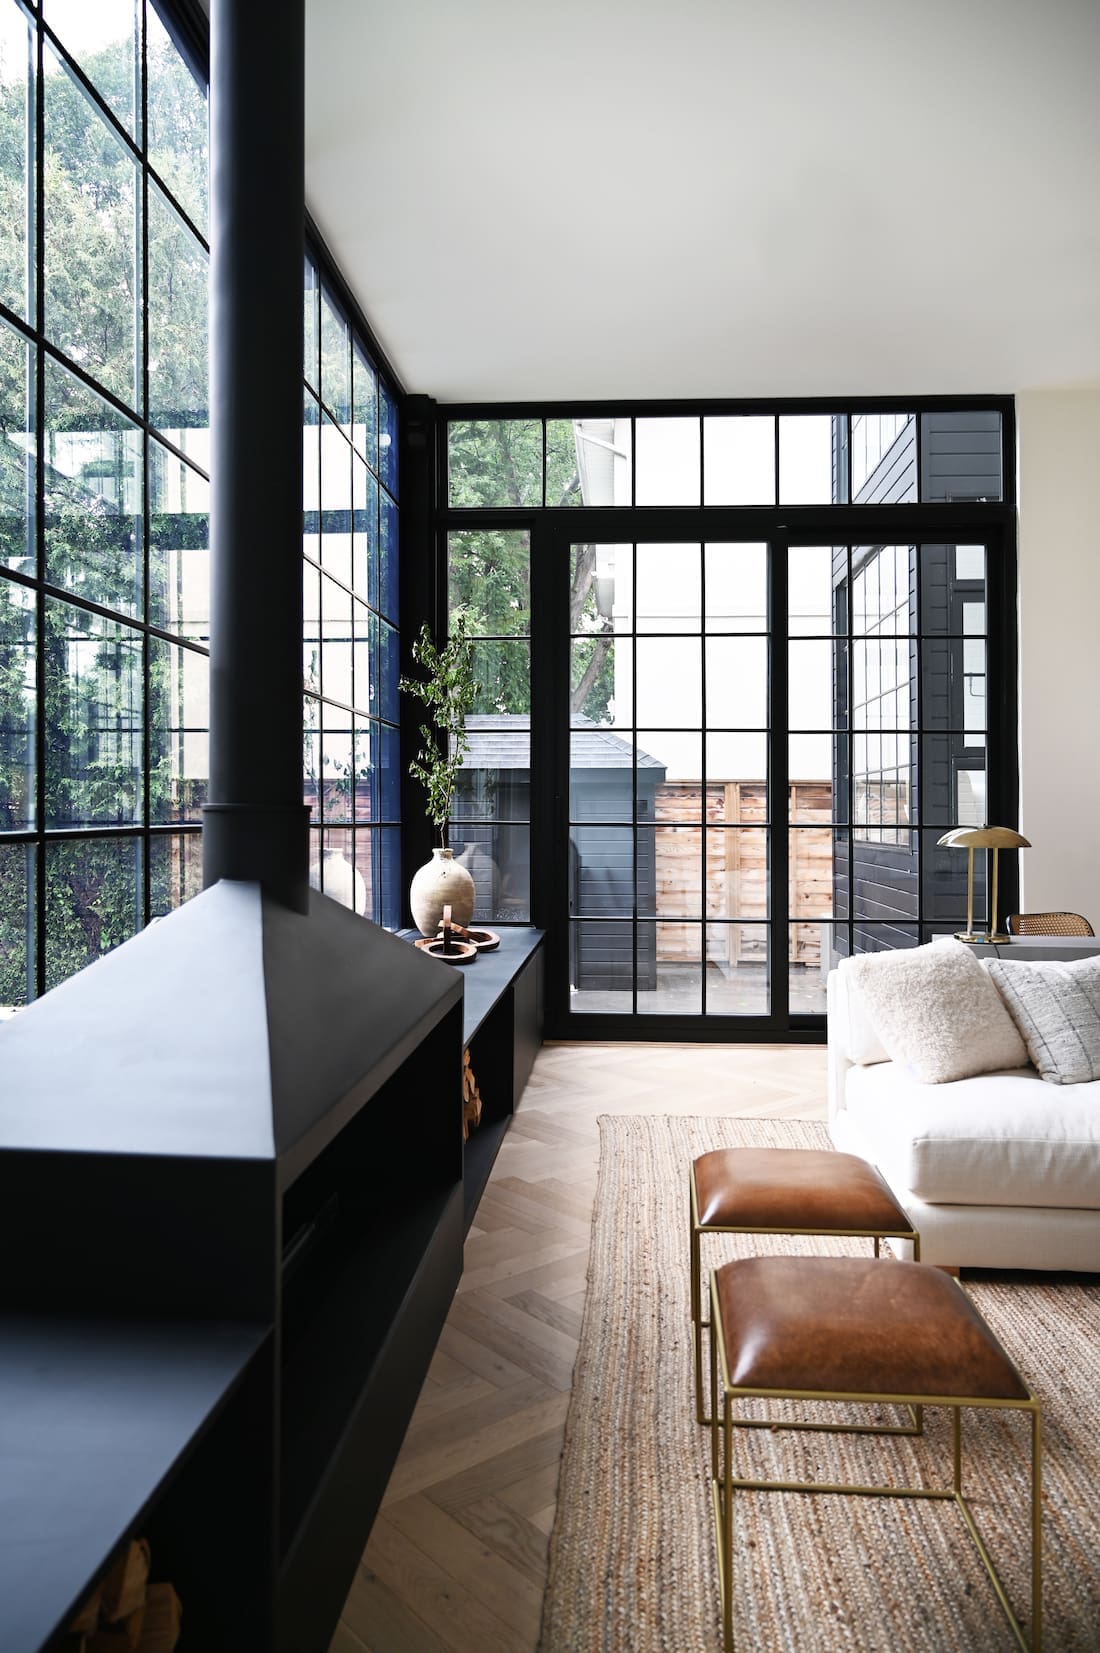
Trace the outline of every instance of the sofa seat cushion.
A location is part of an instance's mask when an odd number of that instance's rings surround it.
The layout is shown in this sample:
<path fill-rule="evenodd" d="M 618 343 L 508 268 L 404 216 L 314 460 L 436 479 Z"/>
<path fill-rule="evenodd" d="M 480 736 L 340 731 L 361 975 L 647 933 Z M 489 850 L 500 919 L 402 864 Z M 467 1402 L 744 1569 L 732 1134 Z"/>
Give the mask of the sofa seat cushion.
<path fill-rule="evenodd" d="M 923 1084 L 906 1069 L 892 1063 L 850 1069 L 845 1083 L 845 1105 L 884 1177 L 896 1191 L 907 1188 L 925 1202 L 1100 1209 L 1100 1080 L 1065 1088 L 1046 1085 L 1032 1068 L 983 1075 L 946 1084 Z"/>

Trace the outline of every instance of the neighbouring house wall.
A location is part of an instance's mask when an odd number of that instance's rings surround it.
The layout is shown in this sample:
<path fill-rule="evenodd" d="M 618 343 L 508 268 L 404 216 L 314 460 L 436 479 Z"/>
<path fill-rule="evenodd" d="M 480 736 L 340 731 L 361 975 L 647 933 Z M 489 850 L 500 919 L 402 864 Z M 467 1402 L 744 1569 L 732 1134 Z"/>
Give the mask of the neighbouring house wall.
<path fill-rule="evenodd" d="M 1021 900 L 1024 911 L 1067 909 L 1083 913 L 1100 932 L 1100 743 L 1097 718 L 1100 705 L 1100 389 L 1021 392 L 1017 397 L 1019 491 L 1021 828 L 1034 847 L 1021 853 Z"/>

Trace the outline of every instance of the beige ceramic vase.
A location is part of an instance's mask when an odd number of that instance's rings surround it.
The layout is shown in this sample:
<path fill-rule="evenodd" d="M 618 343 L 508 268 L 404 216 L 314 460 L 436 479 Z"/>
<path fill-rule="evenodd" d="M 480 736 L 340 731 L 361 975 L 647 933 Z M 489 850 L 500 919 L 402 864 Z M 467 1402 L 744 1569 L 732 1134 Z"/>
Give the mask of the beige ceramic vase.
<path fill-rule="evenodd" d="M 436 847 L 432 852 L 432 860 L 415 872 L 410 887 L 410 904 L 414 920 L 423 935 L 434 937 L 441 923 L 444 905 L 451 907 L 453 921 L 463 926 L 468 925 L 473 915 L 475 900 L 475 887 L 473 879 L 466 867 L 454 861 L 452 849 Z"/>

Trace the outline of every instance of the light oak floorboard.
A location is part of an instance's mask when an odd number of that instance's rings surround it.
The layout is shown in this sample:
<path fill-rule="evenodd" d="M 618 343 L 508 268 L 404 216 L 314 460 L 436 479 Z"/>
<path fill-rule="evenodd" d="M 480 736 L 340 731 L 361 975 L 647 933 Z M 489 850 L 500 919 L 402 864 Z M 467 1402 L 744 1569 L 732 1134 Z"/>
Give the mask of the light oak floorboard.
<path fill-rule="evenodd" d="M 769 1118 L 825 1119 L 826 1057 L 822 1046 L 544 1045 L 498 1157 L 467 1243 L 465 1272 L 330 1653 L 531 1653 L 537 1640 L 566 1409 L 585 1296 L 590 1222 L 598 1171 L 600 1113 L 722 1115 Z"/>

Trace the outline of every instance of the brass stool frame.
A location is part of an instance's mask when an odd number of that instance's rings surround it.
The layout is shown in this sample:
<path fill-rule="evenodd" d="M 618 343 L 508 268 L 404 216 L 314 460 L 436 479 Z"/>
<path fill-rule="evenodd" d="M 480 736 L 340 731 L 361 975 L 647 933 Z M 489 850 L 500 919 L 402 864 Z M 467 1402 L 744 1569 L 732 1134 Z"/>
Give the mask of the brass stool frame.
<path fill-rule="evenodd" d="M 880 1257 L 880 1240 L 891 1238 L 908 1241 L 913 1245 L 913 1261 L 920 1262 L 920 1235 L 915 1228 L 879 1230 L 851 1229 L 731 1227 L 700 1223 L 694 1162 L 689 1171 L 690 1221 L 691 1312 L 692 1316 L 697 1423 L 708 1426 L 713 1420 L 705 1411 L 702 1343 L 704 1330 L 710 1331 L 711 1321 L 702 1319 L 704 1291 L 701 1250 L 702 1235 L 739 1234 L 763 1234 L 789 1236 L 845 1238 L 871 1238 L 874 1243 L 874 1257 Z M 870 1434 L 911 1435 L 922 1433 L 923 1426 L 920 1408 L 910 1407 L 911 1425 L 832 1425 L 796 1421 L 776 1423 L 766 1419 L 734 1419 L 740 1426 Z"/>
<path fill-rule="evenodd" d="M 1041 1430 L 1039 1402 L 1029 1390 L 1027 1400 L 950 1396 L 766 1389 L 731 1386 L 716 1280 L 712 1271 L 710 1290 L 712 1325 L 718 1334 L 710 1339 L 711 1483 L 719 1578 L 724 1653 L 734 1653 L 732 1587 L 732 1507 L 734 1490 L 788 1491 L 953 1501 L 958 1507 L 1020 1650 L 1042 1653 L 1041 1580 Z M 953 1455 L 952 1486 L 940 1488 L 750 1479 L 735 1477 L 732 1462 L 732 1428 L 740 1421 L 731 1415 L 734 1397 L 837 1402 L 886 1403 L 916 1408 L 934 1404 L 952 1409 Z M 962 1489 L 961 1410 L 964 1406 L 1022 1411 L 1031 1416 L 1031 1586 L 1032 1630 L 1030 1644 L 1013 1609 Z M 721 1364 L 722 1415 L 719 1421 L 718 1371 Z"/>

